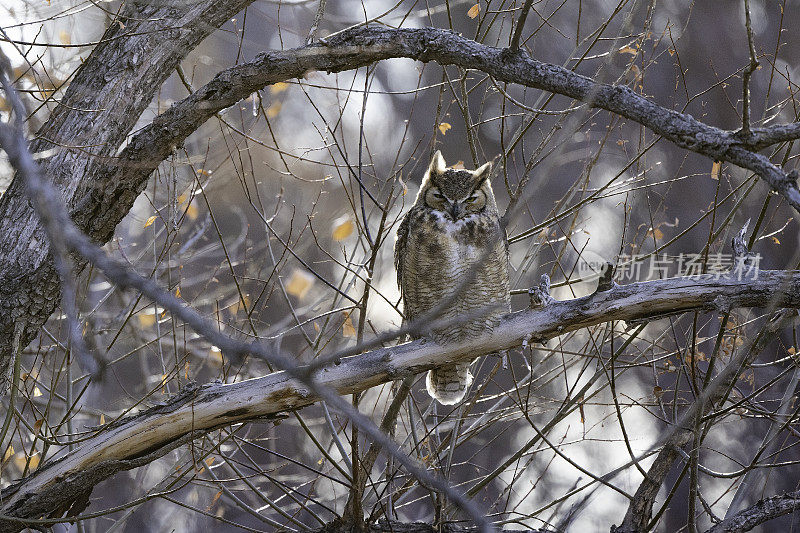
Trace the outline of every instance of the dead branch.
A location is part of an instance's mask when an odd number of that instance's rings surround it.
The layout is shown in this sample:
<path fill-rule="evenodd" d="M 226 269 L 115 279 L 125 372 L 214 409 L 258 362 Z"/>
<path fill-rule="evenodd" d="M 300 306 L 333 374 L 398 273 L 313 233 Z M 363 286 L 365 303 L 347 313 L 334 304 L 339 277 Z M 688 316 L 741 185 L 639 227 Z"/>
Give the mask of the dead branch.
<path fill-rule="evenodd" d="M 739 533 L 748 531 L 765 522 L 793 512 L 800 508 L 800 491 L 796 491 L 766 498 L 715 525 L 706 531 L 706 533 Z"/>
<path fill-rule="evenodd" d="M 135 135 L 118 157 L 111 157 L 160 83 L 173 69 L 179 59 L 217 24 L 249 2 L 244 0 L 219 6 L 211 1 L 181 5 L 189 12 L 159 16 L 158 37 L 142 42 L 120 38 L 112 27 L 67 90 L 63 104 L 40 133 L 34 150 L 61 147 L 46 163 L 45 170 L 64 189 L 76 223 L 96 242 L 106 242 L 145 186 L 152 171 L 210 117 L 267 85 L 301 76 L 310 71 L 341 72 L 386 59 L 404 57 L 485 72 L 496 79 L 568 96 L 640 123 L 679 146 L 720 161 L 726 161 L 755 172 L 800 213 L 800 197 L 794 173 L 787 174 L 756 151 L 772 144 L 800 138 L 800 123 L 752 129 L 746 139 L 736 132 L 723 130 L 654 103 L 626 86 L 602 84 L 563 68 L 534 60 L 521 51 L 514 52 L 483 45 L 450 31 L 433 28 L 396 29 L 375 25 L 357 27 L 329 37 L 326 41 L 290 50 L 264 52 L 251 61 L 220 72 L 212 81 L 159 116 Z M 0 203 L 0 253 L 5 258 L 0 273 L 0 376 L 4 376 L 11 359 L 10 342 L 14 316 L 28 324 L 23 341 L 27 344 L 58 303 L 58 278 L 48 255 L 49 249 L 19 186 L 13 184 Z M 170 25 L 178 15 L 190 18 L 167 47 L 159 48 Z M 138 87 L 134 100 L 119 99 L 119 88 L 128 84 Z M 133 59 L 149 54 L 147 65 L 160 65 L 152 73 Z M 74 145 L 103 147 L 94 154 Z M 99 87 L 92 86 L 109 77 L 114 81 Z M 148 17 L 139 16 L 138 24 L 151 23 Z M 118 71 L 117 64 L 136 67 Z M 38 240 L 38 246 L 28 246 L 32 238 Z"/>
<path fill-rule="evenodd" d="M 358 392 L 402 376 L 419 373 L 446 362 L 471 359 L 481 355 L 519 346 L 528 338 L 545 339 L 611 320 L 640 320 L 669 313 L 699 309 L 713 309 L 714 303 L 724 300 L 728 306 L 762 307 L 767 306 L 800 307 L 800 273 L 762 271 L 756 280 L 703 276 L 695 279 L 677 278 L 615 286 L 611 290 L 568 301 L 550 303 L 542 309 L 521 311 L 508 315 L 490 336 L 466 344 L 443 347 L 431 342 L 418 341 L 376 350 L 343 359 L 341 364 L 325 367 L 317 372 L 315 381 L 320 387 L 343 394 Z M 308 387 L 282 371 L 264 377 L 231 384 L 211 384 L 190 388 L 168 402 L 107 426 L 66 455 L 45 465 L 34 473 L 3 491 L 0 516 L 38 517 L 58 503 L 63 507 L 75 494 L 84 493 L 100 481 L 131 467 L 126 462 L 146 454 L 155 458 L 172 443 L 186 435 L 244 421 L 280 417 L 282 413 L 313 404 L 318 398 Z M 25 524 L 11 521 L 0 522 L 7 531 L 21 530 Z"/>

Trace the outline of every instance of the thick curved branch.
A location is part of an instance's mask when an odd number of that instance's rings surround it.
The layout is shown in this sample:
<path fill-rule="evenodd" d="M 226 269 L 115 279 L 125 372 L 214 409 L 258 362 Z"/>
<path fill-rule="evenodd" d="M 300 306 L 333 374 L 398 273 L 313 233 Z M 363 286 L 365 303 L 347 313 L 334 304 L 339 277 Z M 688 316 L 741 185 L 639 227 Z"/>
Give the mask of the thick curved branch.
<path fill-rule="evenodd" d="M 141 30 L 150 39 L 105 39 L 91 55 L 68 90 L 63 102 L 41 133 L 37 148 L 67 147 L 45 162 L 45 172 L 60 184 L 78 226 L 97 242 L 106 242 L 145 186 L 152 171 L 211 116 L 270 84 L 302 76 L 309 71 L 338 72 L 358 68 L 385 59 L 401 57 L 483 71 L 496 79 L 565 95 L 618 114 L 643 125 L 680 146 L 715 159 L 727 161 L 755 172 L 800 213 L 800 195 L 793 175 L 788 176 L 764 156 L 753 152 L 774 143 L 800 138 L 800 123 L 752 129 L 746 140 L 740 132 L 729 132 L 703 123 L 690 116 L 660 106 L 624 86 L 600 84 L 564 68 L 534 60 L 524 53 L 486 46 L 449 31 L 435 28 L 395 29 L 374 25 L 357 27 L 335 35 L 323 42 L 285 51 L 269 51 L 258 55 L 254 60 L 220 72 L 212 81 L 163 113 L 130 139 L 129 144 L 117 156 L 113 155 L 158 86 L 174 68 L 181 57 L 205 35 L 250 1 L 220 3 L 209 0 L 195 3 L 175 2 L 153 17 L 131 17 L 132 23 L 155 25 Z M 5 258 L 0 270 L 0 377 L 11 360 L 10 341 L 16 319 L 28 323 L 24 339 L 27 344 L 58 302 L 58 280 L 48 255 L 49 249 L 16 183 L 0 200 L 0 255 Z M 118 97 L 128 86 L 137 87 L 136 100 Z M 106 34 L 107 38 L 120 31 L 115 24 Z M 140 58 L 150 57 L 145 63 L 156 67 L 144 68 Z M 178 29 L 168 29 L 178 20 Z M 0 391 L 8 385 L 0 382 Z"/>
<path fill-rule="evenodd" d="M 707 530 L 706 533 L 740 533 L 748 531 L 765 522 L 793 512 L 800 509 L 800 491 L 793 492 L 767 498 L 761 500 L 749 508 L 745 509 L 731 517 L 724 520 Z"/>
<path fill-rule="evenodd" d="M 602 84 L 564 68 L 534 60 L 521 51 L 514 52 L 481 44 L 447 30 L 433 28 L 413 29 L 395 29 L 374 25 L 354 28 L 338 34 L 324 42 L 289 50 L 264 52 L 251 61 L 220 72 L 212 81 L 162 114 L 134 137 L 115 163 L 101 174 L 100 183 L 117 185 L 97 191 L 102 197 L 88 203 L 97 206 L 100 199 L 112 203 L 122 190 L 124 199 L 139 193 L 150 173 L 178 146 L 207 119 L 267 85 L 302 76 L 310 71 L 338 72 L 355 69 L 381 60 L 403 57 L 482 71 L 501 81 L 519 84 L 567 96 L 620 115 L 643 125 L 677 145 L 716 160 L 727 161 L 756 173 L 800 213 L 800 194 L 793 176 L 788 176 L 765 157 L 753 151 L 777 142 L 800 138 L 800 123 L 755 129 L 744 139 L 740 133 L 723 130 L 698 121 L 694 117 L 659 106 L 626 86 Z M 100 221 L 104 220 L 103 212 L 86 212 L 87 217 Z"/>
<path fill-rule="evenodd" d="M 92 188 L 114 187 L 99 181 L 100 170 L 107 165 L 151 101 L 156 92 L 186 54 L 212 32 L 249 4 L 252 0 L 221 2 L 214 0 L 165 0 L 158 2 L 126 2 L 117 20 L 111 22 L 99 43 L 82 63 L 56 107 L 31 144 L 31 151 L 51 154 L 41 161 L 42 172 L 58 186 L 62 198 L 67 205 L 73 206 Z M 58 304 L 60 297 L 59 279 L 53 265 L 50 246 L 25 194 L 23 181 L 16 179 L 0 198 L 0 349 L 0 393 L 8 389 L 7 370 L 12 358 L 11 341 L 16 324 L 24 326 L 23 343 L 27 345 Z M 100 222 L 109 226 L 82 227 L 96 242 L 105 242 L 110 238 L 116 225 L 129 210 L 135 198 L 130 197 L 125 202 L 94 206 L 98 210 L 123 209 L 118 212 L 106 214 Z"/>
<path fill-rule="evenodd" d="M 550 303 L 542 309 L 520 311 L 506 316 L 492 334 L 468 343 L 443 347 L 431 342 L 417 341 L 389 348 L 383 348 L 343 359 L 340 364 L 323 368 L 316 373 L 315 381 L 320 387 L 343 394 L 359 392 L 405 375 L 420 373 L 446 361 L 469 360 L 480 355 L 518 346 L 531 338 L 543 340 L 610 320 L 641 320 L 691 310 L 715 308 L 716 303 L 725 307 L 762 307 L 767 306 L 800 307 L 800 273 L 762 271 L 756 281 L 707 276 L 694 279 L 679 278 L 615 286 L 611 290 L 568 301 Z M 45 465 L 33 474 L 3 491 L 0 515 L 34 516 L 44 511 L 43 504 L 66 506 L 65 498 L 91 489 L 93 485 L 125 468 L 128 460 L 155 452 L 187 434 L 245 421 L 279 416 L 285 412 L 313 404 L 319 399 L 310 389 L 284 372 L 277 372 L 264 377 L 233 384 L 213 384 L 189 388 L 165 405 L 153 408 L 105 427 L 95 436 L 81 443 L 71 453 Z"/>

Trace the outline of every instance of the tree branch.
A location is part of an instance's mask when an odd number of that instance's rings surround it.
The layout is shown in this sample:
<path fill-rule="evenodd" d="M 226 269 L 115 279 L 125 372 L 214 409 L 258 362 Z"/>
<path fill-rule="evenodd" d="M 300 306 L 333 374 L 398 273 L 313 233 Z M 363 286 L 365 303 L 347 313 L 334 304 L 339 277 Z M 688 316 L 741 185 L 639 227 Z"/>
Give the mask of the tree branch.
<path fill-rule="evenodd" d="M 214 0 L 165 0 L 158 2 L 126 2 L 118 18 L 110 23 L 99 43 L 82 63 L 60 101 L 29 147 L 33 153 L 54 152 L 39 162 L 43 173 L 56 184 L 65 203 L 77 211 L 87 207 L 92 213 L 103 212 L 103 216 L 88 226 L 86 217 L 75 216 L 80 227 L 96 242 L 106 242 L 113 234 L 115 226 L 130 209 L 136 196 L 123 188 L 109 187 L 126 196 L 122 201 L 90 206 L 77 200 L 86 197 L 86 190 L 107 188 L 110 184 L 101 182 L 100 170 L 108 164 L 157 91 L 183 58 L 202 40 L 253 0 L 221 2 Z M 59 303 L 61 290 L 51 254 L 50 245 L 26 196 L 22 181 L 16 178 L 0 198 L 0 351 L 0 394 L 8 390 L 8 369 L 13 359 L 11 342 L 16 322 L 25 325 L 22 340 L 25 346 L 39 333 L 39 329 Z"/>
<path fill-rule="evenodd" d="M 222 71 L 204 87 L 174 105 L 134 136 L 118 156 L 111 156 L 146 103 L 183 54 L 207 33 L 188 39 L 194 24 L 210 31 L 203 19 L 203 8 L 212 13 L 211 27 L 235 11 L 227 2 L 224 14 L 209 7 L 219 4 L 208 0 L 199 4 L 175 2 L 192 8 L 168 54 L 160 50 L 169 20 L 175 22 L 175 8 L 164 16 L 160 37 L 141 43 L 133 42 L 123 50 L 108 51 L 100 45 L 69 88 L 63 101 L 75 115 L 64 123 L 68 111 L 57 112 L 40 134 L 39 149 L 65 146 L 46 162 L 45 173 L 62 186 L 77 225 L 96 242 L 107 242 L 144 187 L 151 173 L 192 133 L 212 116 L 267 85 L 302 76 L 309 71 L 339 72 L 358 68 L 385 59 L 403 57 L 482 71 L 497 79 L 568 96 L 633 120 L 682 147 L 717 160 L 726 161 L 755 172 L 800 213 L 800 193 L 793 173 L 788 175 L 756 151 L 775 143 L 800 138 L 800 123 L 753 129 L 745 140 L 740 133 L 723 130 L 698 121 L 694 117 L 659 106 L 625 86 L 602 84 L 558 66 L 535 61 L 520 50 L 515 53 L 481 44 L 444 29 L 396 29 L 373 25 L 352 28 L 320 42 L 290 50 L 263 52 L 252 61 Z M 0 255 L 5 258 L 0 271 L 0 377 L 11 362 L 12 321 L 7 317 L 23 317 L 29 325 L 23 339 L 27 344 L 58 302 L 58 282 L 45 240 L 17 185 L 13 185 L 0 201 Z M 167 65 L 146 76 L 138 69 L 114 70 L 118 64 L 127 65 L 138 55 L 150 53 L 157 59 L 145 62 Z M 143 104 L 134 108 L 131 101 L 124 106 L 115 102 L 123 85 L 150 86 L 150 92 L 136 95 Z M 101 147 L 86 157 L 87 148 L 65 148 L 69 144 Z M 249 0 L 238 0 L 235 9 L 241 9 Z M 94 87 L 109 76 L 114 82 Z M 7 389 L 7 383 L 0 383 L 0 390 Z M 28 246 L 32 239 L 40 246 Z M 119 38 L 109 43 L 126 42 Z"/>
<path fill-rule="evenodd" d="M 706 533 L 739 533 L 748 531 L 761 524 L 768 521 L 793 512 L 800 508 L 800 490 L 764 499 L 731 517 L 724 520 L 707 530 Z"/>
<path fill-rule="evenodd" d="M 376 350 L 343 359 L 341 364 L 319 369 L 315 381 L 319 387 L 345 394 L 355 393 L 406 375 L 421 373 L 446 361 L 470 360 L 481 355 L 515 347 L 532 338 L 542 340 L 611 320 L 641 320 L 669 313 L 713 308 L 715 299 L 731 306 L 767 306 L 800 307 L 800 274 L 763 270 L 755 281 L 703 276 L 695 279 L 677 278 L 617 286 L 608 291 L 563 302 L 552 302 L 541 309 L 520 311 L 506 316 L 492 334 L 468 343 L 443 347 L 432 342 L 418 341 Z M 122 469 L 108 469 L 108 461 L 125 466 L 125 461 L 146 454 L 158 455 L 157 450 L 191 432 L 200 432 L 235 423 L 279 416 L 283 413 L 310 405 L 320 399 L 315 393 L 285 372 L 277 372 L 264 377 L 231 384 L 213 384 L 191 387 L 164 405 L 152 408 L 104 427 L 94 436 L 81 443 L 70 453 L 46 465 L 2 492 L 0 515 L 29 517 L 46 511 L 41 502 L 54 505 L 77 493 L 91 489 L 92 485 Z"/>

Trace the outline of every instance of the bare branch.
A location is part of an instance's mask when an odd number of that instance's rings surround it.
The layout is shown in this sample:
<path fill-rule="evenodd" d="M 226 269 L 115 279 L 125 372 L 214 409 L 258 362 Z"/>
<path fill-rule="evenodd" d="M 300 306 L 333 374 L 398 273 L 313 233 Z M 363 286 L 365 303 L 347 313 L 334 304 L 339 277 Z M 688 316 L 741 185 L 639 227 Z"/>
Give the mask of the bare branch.
<path fill-rule="evenodd" d="M 767 498 L 761 500 L 751 507 L 741 511 L 733 516 L 724 520 L 707 530 L 706 533 L 739 533 L 748 531 L 765 522 L 793 512 L 800 508 L 800 491 L 797 491 Z"/>
<path fill-rule="evenodd" d="M 707 308 L 719 296 L 734 306 L 766 306 L 772 303 L 787 307 L 800 307 L 800 273 L 762 271 L 757 280 L 741 280 L 704 276 L 694 279 L 667 279 L 615 287 L 608 291 L 577 299 L 560 302 L 552 301 L 543 310 L 525 310 L 508 315 L 492 334 L 468 343 L 442 347 L 432 342 L 417 341 L 394 347 L 379 349 L 343 359 L 341 363 L 319 370 L 315 380 L 321 390 L 334 390 L 339 394 L 352 394 L 395 379 L 401 376 L 423 372 L 446 361 L 469 360 L 481 355 L 519 346 L 529 337 L 545 339 L 610 320 L 634 320 L 668 313 Z M 211 384 L 189 389 L 165 405 L 153 408 L 105 427 L 66 456 L 45 466 L 3 492 L 0 515 L 13 515 L 23 510 L 28 517 L 41 509 L 25 502 L 44 494 L 49 496 L 42 501 L 58 501 L 62 494 L 74 494 L 75 490 L 65 491 L 77 479 L 99 481 L 116 472 L 103 469 L 106 461 L 123 461 L 157 449 L 192 431 L 204 431 L 233 423 L 279 416 L 284 412 L 308 406 L 319 400 L 318 394 L 286 372 L 277 372 L 264 377 L 231 384 Z M 86 472 L 101 472 L 94 476 L 85 476 Z"/>

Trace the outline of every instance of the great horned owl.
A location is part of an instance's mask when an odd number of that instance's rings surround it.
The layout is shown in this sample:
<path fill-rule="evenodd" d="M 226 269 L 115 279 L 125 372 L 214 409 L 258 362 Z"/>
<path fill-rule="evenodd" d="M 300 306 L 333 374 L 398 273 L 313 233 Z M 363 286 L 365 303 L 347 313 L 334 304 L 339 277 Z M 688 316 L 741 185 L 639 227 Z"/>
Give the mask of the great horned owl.
<path fill-rule="evenodd" d="M 441 153 L 437 150 L 425 174 L 414 205 L 403 219 L 398 229 L 395 256 L 398 284 L 401 290 L 406 321 L 412 321 L 447 301 L 435 318 L 446 323 L 433 331 L 433 339 L 440 343 L 459 342 L 478 337 L 493 328 L 510 307 L 507 243 L 490 182 L 491 161 L 473 171 L 447 168 Z M 430 395 L 443 404 L 450 405 L 462 401 L 472 380 L 469 361 L 440 366 L 427 374 L 427 389 Z"/>

